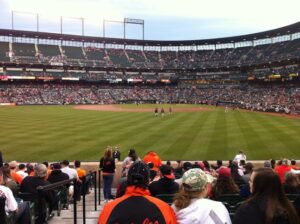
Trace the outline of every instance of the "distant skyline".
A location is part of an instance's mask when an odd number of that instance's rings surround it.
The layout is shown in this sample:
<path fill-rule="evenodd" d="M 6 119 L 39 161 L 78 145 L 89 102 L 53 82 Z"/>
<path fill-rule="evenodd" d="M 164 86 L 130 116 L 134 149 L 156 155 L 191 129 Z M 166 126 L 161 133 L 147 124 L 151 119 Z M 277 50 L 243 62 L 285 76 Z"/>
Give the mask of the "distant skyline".
<path fill-rule="evenodd" d="M 245 1 L 237 0 L 184 0 L 186 1 L 178 0 L 0 0 L 0 28 L 11 29 L 12 25 L 11 13 L 14 11 L 14 29 L 36 31 L 36 20 L 35 13 L 39 14 L 40 32 L 49 32 L 60 33 L 60 16 L 63 16 L 63 32 L 66 34 L 74 34 L 81 35 L 81 20 L 73 18 L 84 18 L 85 36 L 103 36 L 102 29 L 102 23 L 103 19 L 112 20 L 123 20 L 123 18 L 130 18 L 143 19 L 145 22 L 145 39 L 152 40 L 181 40 L 204 39 L 232 36 L 254 33 L 277 28 L 295 23 L 300 21 L 300 15 L 299 11 L 300 5 L 300 0 L 288 0 L 284 1 L 258 0 Z M 123 38 L 123 25 L 115 23 L 107 23 L 106 28 L 106 36 L 110 37 Z M 142 27 L 135 25 L 127 25 L 126 37 L 132 39 L 142 39 Z"/>

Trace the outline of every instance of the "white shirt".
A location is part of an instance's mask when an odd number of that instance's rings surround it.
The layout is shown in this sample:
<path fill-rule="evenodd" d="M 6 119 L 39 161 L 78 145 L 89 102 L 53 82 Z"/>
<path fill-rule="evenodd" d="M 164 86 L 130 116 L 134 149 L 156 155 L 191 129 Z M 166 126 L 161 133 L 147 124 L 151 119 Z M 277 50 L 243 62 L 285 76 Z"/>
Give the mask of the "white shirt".
<path fill-rule="evenodd" d="M 18 205 L 14 197 L 12 192 L 9 188 L 2 185 L 0 185 L 0 197 L 4 197 L 6 198 L 5 203 L 5 211 L 8 216 L 8 212 L 15 211 L 17 210 L 18 206 Z"/>
<path fill-rule="evenodd" d="M 66 173 L 69 177 L 69 179 L 73 179 L 74 178 L 78 179 L 78 175 L 76 170 L 67 166 L 63 168 L 61 168 L 62 173 L 63 172 Z"/>
<path fill-rule="evenodd" d="M 239 165 L 241 160 L 245 160 L 246 162 L 246 155 L 244 154 L 237 154 L 234 159 L 234 160 L 238 162 L 238 166 Z"/>
<path fill-rule="evenodd" d="M 180 224 L 231 224 L 231 220 L 228 212 L 225 206 L 220 202 L 202 198 L 203 199 L 193 199 L 188 207 L 185 208 L 180 210 L 177 209 L 173 203 L 172 207 L 175 212 L 177 219 L 177 223 Z"/>
<path fill-rule="evenodd" d="M 16 172 L 18 174 L 24 178 L 29 175 L 27 174 L 29 173 L 24 172 L 26 171 L 20 170 Z"/>

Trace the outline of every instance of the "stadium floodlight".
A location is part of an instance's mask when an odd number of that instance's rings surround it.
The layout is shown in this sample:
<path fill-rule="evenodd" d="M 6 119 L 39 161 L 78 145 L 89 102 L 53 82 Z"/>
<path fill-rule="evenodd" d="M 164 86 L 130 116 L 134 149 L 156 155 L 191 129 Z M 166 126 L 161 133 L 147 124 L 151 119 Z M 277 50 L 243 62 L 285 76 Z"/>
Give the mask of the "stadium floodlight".
<path fill-rule="evenodd" d="M 142 27 L 142 38 L 144 41 L 144 20 L 140 19 L 128 18 L 124 18 L 124 20 L 123 21 L 111 20 L 104 19 L 103 22 L 103 37 L 105 37 L 105 28 L 106 23 L 122 23 L 123 25 L 123 36 L 125 40 L 126 38 L 126 24 L 132 24 L 141 25 Z"/>
<path fill-rule="evenodd" d="M 37 13 L 28 12 L 16 11 L 13 10 L 12 13 L 11 21 L 12 23 L 12 30 L 14 30 L 14 25 L 15 15 L 18 14 L 23 14 L 32 15 L 36 17 L 36 22 L 37 32 L 39 32 L 39 14 Z"/>

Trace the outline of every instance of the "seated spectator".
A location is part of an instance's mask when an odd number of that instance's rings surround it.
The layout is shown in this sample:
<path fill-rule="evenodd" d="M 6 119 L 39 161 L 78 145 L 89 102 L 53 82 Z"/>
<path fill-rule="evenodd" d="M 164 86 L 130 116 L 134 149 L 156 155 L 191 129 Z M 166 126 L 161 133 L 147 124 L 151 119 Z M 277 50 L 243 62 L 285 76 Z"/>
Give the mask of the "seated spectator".
<path fill-rule="evenodd" d="M 290 167 L 287 159 L 283 159 L 279 164 L 280 165 L 276 166 L 274 170 L 279 176 L 282 184 L 284 183 L 284 177 L 287 172 L 291 171 L 291 167 Z"/>
<path fill-rule="evenodd" d="M 292 159 L 291 162 L 291 168 L 294 170 L 298 170 L 299 168 L 296 164 L 296 160 Z"/>
<path fill-rule="evenodd" d="M 272 163 L 271 165 L 270 161 L 266 160 L 264 163 L 264 168 L 272 168 Z"/>
<path fill-rule="evenodd" d="M 240 186 L 245 183 L 244 182 L 244 181 L 242 177 L 243 175 L 243 171 L 240 169 L 239 168 L 236 162 L 234 161 L 233 160 L 231 167 L 230 166 L 231 172 L 231 176 L 236 184 L 239 186 Z"/>
<path fill-rule="evenodd" d="M 27 203 L 20 203 L 18 204 L 15 199 L 11 190 L 7 187 L 2 184 L 4 184 L 3 179 L 3 173 L 1 168 L 0 171 L 0 197 L 4 197 L 5 199 L 5 211 L 8 216 L 9 211 L 10 212 L 16 212 L 16 223 L 25 224 L 31 224 L 30 217 L 29 207 Z"/>
<path fill-rule="evenodd" d="M 162 162 L 160 158 L 154 151 L 151 151 L 147 153 L 143 159 L 143 161 L 147 164 L 148 162 L 152 162 L 154 164 L 154 168 L 152 168 L 156 171 L 158 171 L 159 168 L 162 164 Z"/>
<path fill-rule="evenodd" d="M 86 177 L 86 171 L 83 169 L 81 169 L 81 162 L 79 160 L 75 160 L 74 162 L 74 166 L 77 172 L 79 178 L 82 179 L 85 175 Z"/>
<path fill-rule="evenodd" d="M 75 179 L 79 180 L 77 172 L 75 169 L 69 167 L 69 161 L 67 160 L 63 160 L 63 162 L 61 164 L 61 171 L 65 173 L 69 176 L 69 179 L 77 178 Z"/>
<path fill-rule="evenodd" d="M 300 192 L 300 185 L 299 174 L 296 174 L 289 172 L 285 175 L 284 189 L 285 193 L 290 194 L 299 194 Z"/>
<path fill-rule="evenodd" d="M 53 171 L 52 169 L 52 171 L 48 177 L 48 179 L 47 179 L 50 183 L 54 183 L 66 180 L 70 179 L 69 178 L 69 176 L 65 173 L 61 171 L 61 165 L 59 163 L 56 163 L 52 164 Z"/>
<path fill-rule="evenodd" d="M 147 164 L 150 170 L 150 181 L 151 183 L 154 179 L 156 177 L 157 173 L 153 168 L 154 168 L 154 164 L 151 162 L 150 162 Z"/>
<path fill-rule="evenodd" d="M 245 166 L 245 173 L 242 177 L 243 180 L 245 184 L 248 184 L 249 180 L 253 170 L 253 166 L 254 167 L 252 163 L 250 162 L 248 162 Z"/>
<path fill-rule="evenodd" d="M 175 179 L 175 177 L 172 168 L 168 165 L 163 165 L 159 167 L 160 175 L 160 179 L 156 181 L 154 181 L 149 185 L 149 189 L 152 196 L 155 196 L 159 194 L 174 194 L 178 192 L 179 190 L 179 184 L 174 181 Z"/>
<path fill-rule="evenodd" d="M 51 183 L 45 180 L 47 176 L 47 169 L 45 165 L 43 164 L 39 164 L 35 165 L 34 170 L 35 176 L 29 176 L 25 177 L 21 184 L 20 188 L 20 192 L 27 193 L 35 194 L 37 195 L 38 194 L 37 187 L 41 186 L 45 186 L 50 184 Z M 53 190 L 47 190 L 49 191 L 45 191 L 43 196 L 44 196 L 47 203 L 49 204 L 50 213 L 50 215 L 54 205 L 56 204 L 57 200 L 55 193 Z M 38 217 L 40 223 L 45 219 L 45 213 L 42 217 Z"/>
<path fill-rule="evenodd" d="M 26 173 L 26 168 L 25 164 L 19 164 L 17 174 L 21 175 L 24 179 L 26 176 L 28 176 L 28 173 Z"/>
<path fill-rule="evenodd" d="M 125 195 L 110 202 L 105 205 L 99 217 L 98 222 L 100 224 L 123 223 L 176 223 L 176 219 L 175 215 L 173 211 L 168 204 L 160 200 L 150 196 L 150 192 L 148 191 L 149 179 L 149 170 L 148 166 L 144 163 L 138 161 L 131 166 L 128 172 L 127 187 Z"/>
<path fill-rule="evenodd" d="M 239 193 L 239 189 L 238 185 L 236 185 L 231 175 L 230 169 L 226 167 L 223 167 L 219 169 L 219 176 L 216 181 L 215 185 L 213 187 L 213 194 L 215 198 L 218 198 L 218 196 L 226 194 L 237 194 Z"/>
<path fill-rule="evenodd" d="M 20 186 L 11 178 L 10 173 L 10 169 L 4 166 L 5 167 L 0 168 L 2 170 L 3 176 L 3 185 L 9 188 L 13 193 L 14 197 L 18 197 L 17 196 L 19 192 Z"/>
<path fill-rule="evenodd" d="M 137 155 L 135 149 L 130 149 L 128 153 L 128 155 L 124 160 L 122 164 L 122 175 L 126 176 L 130 166 L 136 161 L 140 160 L 140 159 Z"/>
<path fill-rule="evenodd" d="M 175 197 L 174 202 L 172 206 L 176 214 L 177 219 L 177 223 L 181 224 L 183 223 L 187 224 L 194 223 L 224 223 L 231 224 L 229 214 L 225 206 L 220 202 L 214 201 L 206 198 L 207 194 L 207 187 L 208 179 L 206 174 L 202 170 L 198 168 L 194 168 L 189 170 L 183 174 L 182 187 L 179 193 Z"/>
<path fill-rule="evenodd" d="M 250 189 L 252 196 L 245 202 L 240 206 L 235 214 L 234 218 L 233 223 L 238 224 L 259 224 L 278 223 L 282 224 L 286 223 L 293 224 L 300 223 L 300 221 L 295 209 L 284 193 L 279 175 L 272 170 L 268 168 L 261 168 L 254 171 L 250 178 Z"/>
<path fill-rule="evenodd" d="M 183 168 L 183 174 L 187 171 L 192 168 L 193 164 L 192 166 L 192 163 L 188 162 L 184 162 L 183 165 L 182 170 Z M 175 180 L 175 182 L 177 182 L 181 188 L 182 182 L 182 177 L 180 178 Z"/>
<path fill-rule="evenodd" d="M 178 179 L 182 177 L 183 173 L 182 165 L 183 165 L 181 160 L 177 160 L 176 163 L 177 161 L 177 166 L 174 170 L 174 174 L 176 179 Z"/>
<path fill-rule="evenodd" d="M 13 180 L 15 180 L 18 184 L 22 184 L 21 183 L 23 179 L 23 177 L 16 172 L 17 170 L 18 165 L 16 161 L 12 161 L 9 163 L 10 173 L 10 174 Z"/>

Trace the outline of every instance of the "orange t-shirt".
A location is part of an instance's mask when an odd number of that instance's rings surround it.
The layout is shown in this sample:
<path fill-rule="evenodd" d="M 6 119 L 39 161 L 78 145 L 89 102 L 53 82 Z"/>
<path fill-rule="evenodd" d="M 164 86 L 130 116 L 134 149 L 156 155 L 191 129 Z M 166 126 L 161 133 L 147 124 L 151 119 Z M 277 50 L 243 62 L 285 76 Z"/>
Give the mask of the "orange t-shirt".
<path fill-rule="evenodd" d="M 23 182 L 23 177 L 17 173 L 15 173 L 17 172 L 12 170 L 10 173 L 11 176 L 13 180 L 14 180 L 19 184 L 21 184 L 22 180 Z"/>
<path fill-rule="evenodd" d="M 80 168 L 75 169 L 77 170 L 78 177 L 80 178 L 86 176 L 86 171 Z"/>

